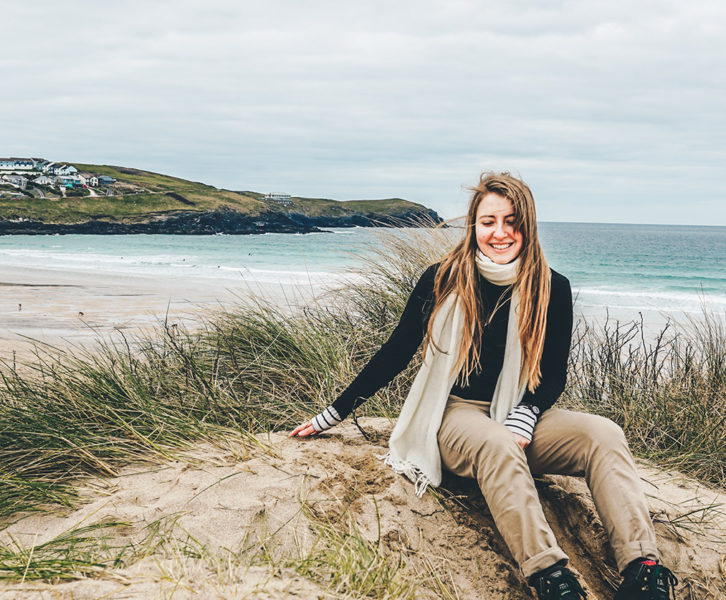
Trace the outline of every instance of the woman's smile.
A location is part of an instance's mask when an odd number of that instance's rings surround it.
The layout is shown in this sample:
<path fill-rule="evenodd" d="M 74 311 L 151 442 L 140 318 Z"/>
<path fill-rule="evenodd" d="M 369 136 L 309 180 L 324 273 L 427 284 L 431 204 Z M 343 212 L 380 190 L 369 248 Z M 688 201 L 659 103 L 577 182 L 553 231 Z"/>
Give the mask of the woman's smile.
<path fill-rule="evenodd" d="M 481 201 L 477 209 L 476 222 L 476 238 L 478 247 L 482 253 L 498 264 L 506 264 L 516 259 L 522 249 L 523 235 L 515 226 L 515 216 L 511 201 L 497 193 L 489 193 Z"/>

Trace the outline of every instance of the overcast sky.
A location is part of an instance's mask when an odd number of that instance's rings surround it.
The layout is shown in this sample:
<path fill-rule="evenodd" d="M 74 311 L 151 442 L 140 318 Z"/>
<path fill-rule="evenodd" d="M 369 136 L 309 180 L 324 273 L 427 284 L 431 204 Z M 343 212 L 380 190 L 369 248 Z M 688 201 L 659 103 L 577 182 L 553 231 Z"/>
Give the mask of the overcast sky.
<path fill-rule="evenodd" d="M 485 1 L 461 0 L 401 2 L 176 0 L 28 2 L 0 0 L 0 154 L 139 167 L 232 189 L 343 199 L 401 197 L 428 205 L 449 218 L 465 211 L 466 190 L 484 169 L 509 170 L 521 175 L 532 187 L 541 220 L 726 225 L 726 3 L 720 1 Z"/>

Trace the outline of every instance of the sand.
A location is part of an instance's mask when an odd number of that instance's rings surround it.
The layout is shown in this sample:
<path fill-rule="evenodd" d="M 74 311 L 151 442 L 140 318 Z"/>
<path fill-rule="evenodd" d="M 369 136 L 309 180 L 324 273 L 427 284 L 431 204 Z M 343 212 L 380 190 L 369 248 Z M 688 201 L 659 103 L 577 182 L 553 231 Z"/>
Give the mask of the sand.
<path fill-rule="evenodd" d="M 274 285 L 257 283 L 240 279 L 239 283 L 230 285 L 229 279 L 175 278 L 157 278 L 98 272 L 27 269 L 0 266 L 0 360 L 21 362 L 31 357 L 35 342 L 63 348 L 93 346 L 100 337 L 122 333 L 129 336 L 142 334 L 166 319 L 181 326 L 194 327 L 202 315 L 230 307 L 253 294 L 268 298 L 277 305 L 292 306 L 311 301 L 322 289 L 313 287 L 299 288 L 282 282 Z"/>
<path fill-rule="evenodd" d="M 315 599 L 345 597 L 344 588 L 331 589 L 302 577 L 285 558 L 308 555 L 316 537 L 315 520 L 326 521 L 346 532 L 349 518 L 372 546 L 402 556 L 408 573 L 419 573 L 416 598 L 446 597 L 435 595 L 431 568 L 435 570 L 453 598 L 511 600 L 534 598 L 495 528 L 485 503 L 473 482 L 457 479 L 445 481 L 450 499 L 439 501 L 430 492 L 418 500 L 406 478 L 393 474 L 377 458 L 384 449 L 392 424 L 384 418 L 360 420 L 373 439 L 367 442 L 350 422 L 313 439 L 289 439 L 283 434 L 260 435 L 261 446 L 250 446 L 239 441 L 222 448 L 199 446 L 182 458 L 155 466 L 129 466 L 119 477 L 82 482 L 86 505 L 62 515 L 28 516 L 0 533 L 3 543 L 11 539 L 27 548 L 38 546 L 75 527 L 112 520 L 126 523 L 109 531 L 106 543 L 116 547 L 134 543 L 141 545 L 152 523 L 162 523 L 166 541 L 123 567 L 102 569 L 95 577 L 55 585 L 31 582 L 0 585 L 3 599 L 162 598 L 278 598 Z M 681 580 L 678 597 L 714 599 L 726 596 L 726 577 L 719 563 L 726 551 L 726 495 L 676 474 L 665 474 L 641 462 L 640 467 L 664 560 Z M 592 598 L 605 600 L 613 597 L 608 582 L 615 579 L 614 563 L 592 501 L 583 480 L 566 477 L 546 477 L 537 482 L 549 522 Z M 275 568 L 259 560 L 230 560 L 244 548 L 259 548 L 262 540 L 276 559 Z"/>

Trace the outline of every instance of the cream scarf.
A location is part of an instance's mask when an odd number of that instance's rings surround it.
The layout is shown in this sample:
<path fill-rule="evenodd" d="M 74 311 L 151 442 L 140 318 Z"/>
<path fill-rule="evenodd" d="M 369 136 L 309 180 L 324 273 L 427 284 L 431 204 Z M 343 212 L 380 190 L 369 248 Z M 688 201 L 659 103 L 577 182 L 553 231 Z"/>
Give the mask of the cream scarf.
<path fill-rule="evenodd" d="M 389 451 L 381 458 L 397 473 L 406 475 L 415 485 L 415 494 L 420 498 L 430 484 L 435 487 L 441 484 L 441 460 L 438 447 L 437 436 L 450 392 L 458 374 L 454 370 L 463 329 L 464 316 L 455 294 L 450 294 L 436 313 L 432 327 L 433 338 L 442 352 L 435 349 L 434 344 L 429 343 L 423 363 L 411 387 L 389 441 Z M 519 293 L 515 288 L 511 300 L 503 366 L 498 378 L 490 409 L 490 417 L 501 423 L 521 400 L 527 385 L 521 384 L 521 346 L 518 334 Z M 518 260 L 502 265 L 496 264 L 477 249 L 475 260 L 479 271 L 491 283 L 501 286 L 514 284 L 517 276 Z"/>

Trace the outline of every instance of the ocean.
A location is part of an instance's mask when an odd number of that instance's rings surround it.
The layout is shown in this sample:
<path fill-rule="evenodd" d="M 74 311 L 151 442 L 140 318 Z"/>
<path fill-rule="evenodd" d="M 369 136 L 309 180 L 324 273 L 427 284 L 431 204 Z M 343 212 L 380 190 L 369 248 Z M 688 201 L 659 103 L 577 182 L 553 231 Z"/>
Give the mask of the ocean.
<path fill-rule="evenodd" d="M 380 229 L 355 228 L 303 235 L 287 234 L 190 236 L 155 235 L 98 236 L 92 235 L 0 236 L 0 260 L 5 266 L 34 269 L 144 276 L 162 279 L 208 281 L 210 285 L 234 286 L 247 280 L 267 284 L 297 282 L 302 284 L 334 281 L 345 276 L 347 269 L 358 266 L 379 238 Z M 726 227 L 561 223 L 539 223 L 541 241 L 551 266 L 570 279 L 579 309 L 583 314 L 610 311 L 637 315 L 638 311 L 695 314 L 701 312 L 704 303 L 717 312 L 726 311 Z M 405 231 L 388 231 L 393 235 L 405 235 Z"/>

